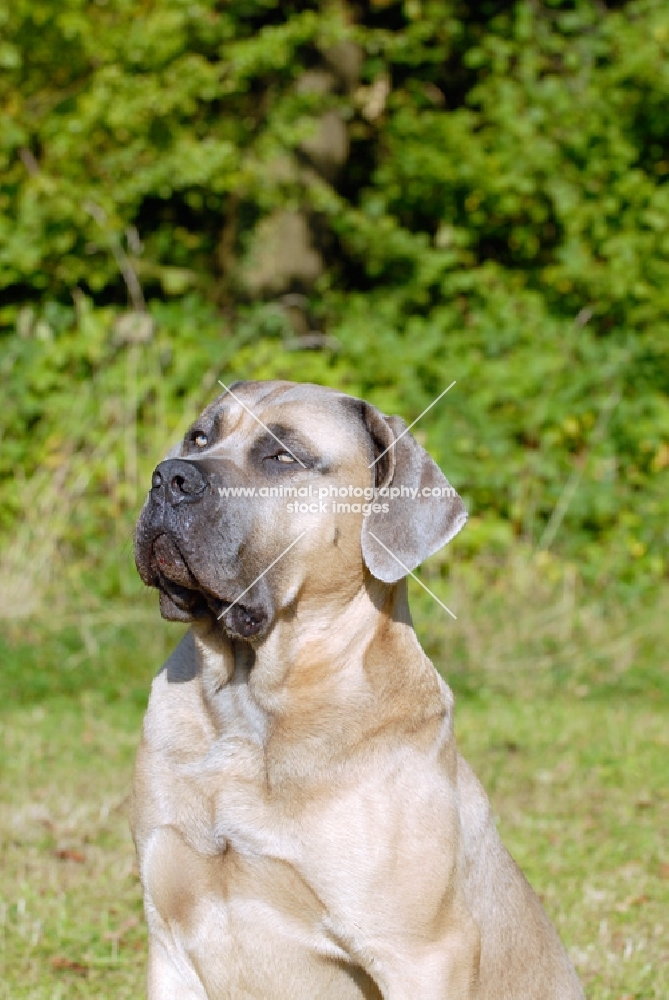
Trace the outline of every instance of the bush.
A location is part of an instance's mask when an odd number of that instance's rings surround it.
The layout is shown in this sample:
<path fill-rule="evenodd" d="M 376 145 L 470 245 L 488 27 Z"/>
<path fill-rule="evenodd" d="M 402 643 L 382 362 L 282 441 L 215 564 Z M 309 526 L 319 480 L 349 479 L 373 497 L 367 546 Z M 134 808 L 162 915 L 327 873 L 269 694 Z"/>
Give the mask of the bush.
<path fill-rule="evenodd" d="M 360 5 L 158 0 L 141 19 L 126 0 L 95 4 L 17 0 L 1 9 L 0 247 L 4 372 L 13 376 L 3 420 L 12 440 L 0 469 L 5 527 L 15 522 L 26 502 L 8 487 L 17 471 L 26 479 L 84 455 L 92 492 L 84 538 L 100 537 L 107 514 L 134 508 L 140 465 L 213 389 L 224 364 L 242 378 L 284 376 L 332 383 L 413 419 L 454 379 L 459 384 L 420 421 L 428 445 L 467 498 L 475 515 L 466 545 L 506 548 L 514 538 L 558 552 L 600 583 L 654 581 L 666 574 L 669 467 L 669 158 L 669 12 L 660 0 L 627 3 L 559 2 L 473 5 L 381 0 Z M 128 288 L 138 316 L 147 298 L 154 323 L 140 336 L 120 311 Z"/>

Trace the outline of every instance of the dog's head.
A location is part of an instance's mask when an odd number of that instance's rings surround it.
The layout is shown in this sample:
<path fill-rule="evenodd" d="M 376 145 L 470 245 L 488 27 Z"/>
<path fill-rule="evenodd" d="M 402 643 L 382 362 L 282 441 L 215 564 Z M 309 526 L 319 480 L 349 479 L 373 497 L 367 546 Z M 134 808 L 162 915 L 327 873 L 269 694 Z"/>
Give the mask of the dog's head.
<path fill-rule="evenodd" d="M 282 382 L 238 382 L 205 409 L 176 448 L 154 470 L 150 491 L 137 525 L 135 549 L 137 566 L 144 583 L 159 589 L 163 618 L 184 621 L 208 617 L 220 619 L 231 636 L 248 639 L 266 634 L 279 610 L 289 610 L 303 593 L 338 595 L 345 601 L 367 572 L 391 585 L 451 539 L 467 520 L 464 505 L 434 462 L 409 433 L 400 417 L 386 417 L 368 403 L 317 385 Z"/>

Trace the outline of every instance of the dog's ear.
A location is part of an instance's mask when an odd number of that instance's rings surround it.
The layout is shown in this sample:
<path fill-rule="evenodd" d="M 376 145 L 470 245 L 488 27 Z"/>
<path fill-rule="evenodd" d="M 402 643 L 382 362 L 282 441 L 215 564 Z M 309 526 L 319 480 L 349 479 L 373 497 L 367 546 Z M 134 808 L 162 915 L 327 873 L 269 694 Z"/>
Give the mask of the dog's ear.
<path fill-rule="evenodd" d="M 373 444 L 376 475 L 375 486 L 383 491 L 375 498 L 375 503 L 389 506 L 388 512 L 372 512 L 364 520 L 362 532 L 362 551 L 366 565 L 375 577 L 387 583 L 396 582 L 451 540 L 463 526 L 468 515 L 460 497 L 450 485 L 437 465 L 406 429 L 404 421 L 398 417 L 386 417 L 369 404 L 365 404 L 362 414 Z"/>

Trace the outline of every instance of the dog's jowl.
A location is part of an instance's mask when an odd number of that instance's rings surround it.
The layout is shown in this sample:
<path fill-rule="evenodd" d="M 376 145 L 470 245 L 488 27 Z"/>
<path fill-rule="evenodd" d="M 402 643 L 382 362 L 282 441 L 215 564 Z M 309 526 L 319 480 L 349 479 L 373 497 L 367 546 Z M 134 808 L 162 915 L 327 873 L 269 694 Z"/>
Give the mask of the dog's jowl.
<path fill-rule="evenodd" d="M 406 575 L 457 534 L 467 517 L 461 500 L 400 420 L 335 390 L 307 384 L 249 382 L 236 384 L 203 412 L 180 443 L 156 468 L 136 531 L 136 562 L 144 583 L 159 590 L 161 615 L 191 627 L 154 680 L 135 772 L 132 818 L 149 930 L 149 1000 L 354 1000 L 570 1000 L 584 997 L 576 975 L 539 901 L 499 840 L 485 793 L 454 745 L 452 693 L 426 657 L 413 631 L 406 596 Z"/>

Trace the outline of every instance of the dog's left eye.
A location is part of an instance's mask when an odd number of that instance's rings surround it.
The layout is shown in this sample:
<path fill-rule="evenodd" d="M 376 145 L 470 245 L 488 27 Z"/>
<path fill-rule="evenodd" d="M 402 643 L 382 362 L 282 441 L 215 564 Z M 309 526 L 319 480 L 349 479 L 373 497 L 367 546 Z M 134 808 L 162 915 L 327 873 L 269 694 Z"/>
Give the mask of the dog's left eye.
<path fill-rule="evenodd" d="M 289 464 L 296 464 L 296 459 L 291 455 L 287 452 L 281 452 L 274 456 L 274 460 L 278 462 Z"/>
<path fill-rule="evenodd" d="M 208 444 L 208 439 L 207 435 L 201 432 L 194 434 L 193 441 L 197 448 L 204 449 Z"/>

